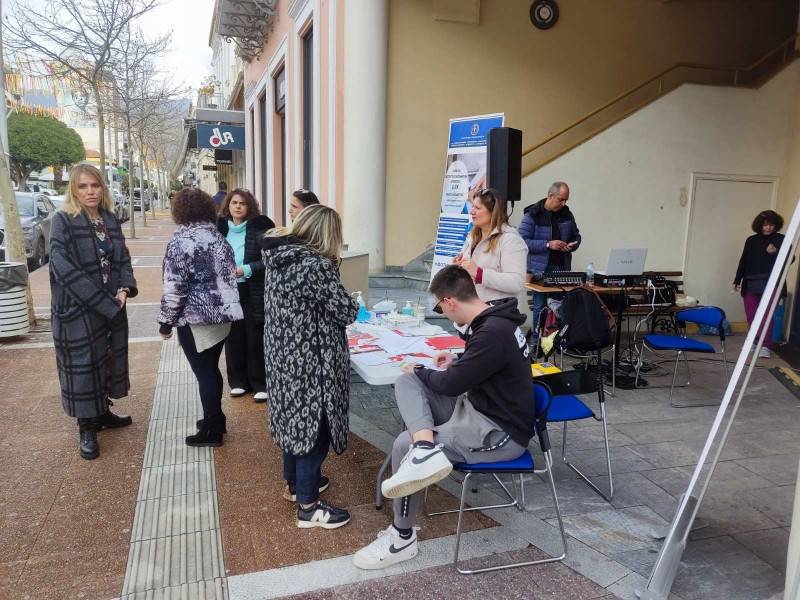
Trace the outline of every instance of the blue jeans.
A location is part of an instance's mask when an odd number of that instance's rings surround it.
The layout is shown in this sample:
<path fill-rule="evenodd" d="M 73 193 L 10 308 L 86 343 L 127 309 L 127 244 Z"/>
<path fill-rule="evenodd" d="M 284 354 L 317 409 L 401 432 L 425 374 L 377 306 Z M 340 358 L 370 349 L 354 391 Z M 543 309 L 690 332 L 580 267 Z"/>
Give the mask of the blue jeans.
<path fill-rule="evenodd" d="M 288 484 L 295 487 L 297 502 L 303 504 L 311 504 L 317 502 L 319 495 L 319 484 L 321 476 L 321 466 L 327 456 L 330 445 L 330 440 L 327 423 L 323 419 L 316 444 L 306 456 L 296 456 L 283 451 L 283 475 Z"/>

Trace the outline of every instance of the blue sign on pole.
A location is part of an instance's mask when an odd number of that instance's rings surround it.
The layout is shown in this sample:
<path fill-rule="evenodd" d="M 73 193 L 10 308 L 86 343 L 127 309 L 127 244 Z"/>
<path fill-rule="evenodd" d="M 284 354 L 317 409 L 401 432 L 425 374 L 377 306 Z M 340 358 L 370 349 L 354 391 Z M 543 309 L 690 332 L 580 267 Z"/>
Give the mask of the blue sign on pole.
<path fill-rule="evenodd" d="M 234 150 L 245 150 L 245 128 L 241 126 L 225 125 L 197 124 L 197 143 L 199 148 L 204 148 Z"/>

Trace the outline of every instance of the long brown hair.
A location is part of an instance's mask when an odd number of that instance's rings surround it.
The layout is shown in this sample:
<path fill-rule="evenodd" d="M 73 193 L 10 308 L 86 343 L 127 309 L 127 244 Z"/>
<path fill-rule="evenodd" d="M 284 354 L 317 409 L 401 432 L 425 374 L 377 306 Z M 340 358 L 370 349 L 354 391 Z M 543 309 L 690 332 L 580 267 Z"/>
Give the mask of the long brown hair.
<path fill-rule="evenodd" d="M 502 233 L 502 226 L 508 223 L 509 218 L 507 212 L 506 201 L 498 190 L 491 188 L 484 188 L 470 193 L 470 202 L 475 202 L 477 199 L 491 214 L 491 218 L 490 222 L 492 234 L 490 235 L 487 248 L 488 252 L 494 252 Z M 470 233 L 471 253 L 482 240 L 483 233 L 480 227 L 473 227 Z"/>

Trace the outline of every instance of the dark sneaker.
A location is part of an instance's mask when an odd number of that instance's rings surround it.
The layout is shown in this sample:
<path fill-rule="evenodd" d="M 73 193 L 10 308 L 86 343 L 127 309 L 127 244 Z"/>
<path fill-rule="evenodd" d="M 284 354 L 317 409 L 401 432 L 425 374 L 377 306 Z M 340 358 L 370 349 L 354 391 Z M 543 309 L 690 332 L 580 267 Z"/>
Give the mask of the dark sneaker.
<path fill-rule="evenodd" d="M 334 506 L 322 500 L 318 500 L 317 503 L 308 509 L 303 509 L 302 506 L 298 506 L 297 513 L 297 528 L 308 528 L 321 527 L 327 529 L 335 529 L 346 525 L 350 519 L 350 514 L 345 510 Z"/>
<path fill-rule="evenodd" d="M 287 483 L 284 490 L 282 497 L 288 501 L 295 502 L 297 501 L 296 494 L 296 487 Z M 321 476 L 319 484 L 319 493 L 321 493 L 328 489 L 330 482 L 328 477 Z"/>

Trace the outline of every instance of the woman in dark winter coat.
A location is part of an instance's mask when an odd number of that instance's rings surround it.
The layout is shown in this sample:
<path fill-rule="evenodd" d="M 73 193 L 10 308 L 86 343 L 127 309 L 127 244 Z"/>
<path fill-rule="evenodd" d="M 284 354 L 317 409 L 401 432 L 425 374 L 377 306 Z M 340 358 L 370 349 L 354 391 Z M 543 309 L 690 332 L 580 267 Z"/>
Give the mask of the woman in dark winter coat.
<path fill-rule="evenodd" d="M 319 500 L 319 493 L 328 486 L 327 478 L 321 477 L 321 466 L 331 444 L 337 453 L 343 453 L 347 444 L 350 371 L 346 327 L 355 320 L 358 305 L 341 284 L 338 269 L 342 239 L 341 220 L 333 209 L 320 205 L 311 205 L 299 214 L 291 229 L 272 230 L 264 240 L 265 284 L 265 319 L 264 338 L 267 391 L 270 409 L 270 431 L 276 443 L 283 452 L 284 477 L 288 485 L 284 497 L 297 503 L 297 526 L 301 528 L 320 527 L 331 529 L 347 524 L 350 513 Z"/>
<path fill-rule="evenodd" d="M 778 251 L 785 237 L 779 232 L 783 225 L 783 218 L 777 213 L 771 210 L 766 210 L 757 215 L 751 226 L 755 233 L 746 240 L 733 283 L 733 288 L 742 294 L 748 326 L 752 323 L 768 279 L 776 260 Z M 773 345 L 772 334 L 773 324 L 771 319 L 765 334 L 763 346 L 759 353 L 759 357 L 770 358 Z M 786 293 L 785 288 L 782 293 Z"/>
<path fill-rule="evenodd" d="M 234 255 L 233 250 L 216 228 L 216 205 L 209 195 L 197 188 L 184 188 L 176 194 L 171 207 L 173 219 L 178 226 L 167 247 L 163 265 L 163 292 L 158 320 L 162 337 L 166 340 L 172 336 L 172 327 L 177 327 L 179 342 L 198 381 L 203 418 L 197 422 L 198 433 L 185 438 L 188 446 L 222 446 L 225 429 L 225 418 L 221 404 L 223 382 L 218 363 L 231 323 L 243 318 L 236 283 Z"/>
<path fill-rule="evenodd" d="M 250 192 L 242 189 L 233 189 L 223 201 L 216 226 L 234 250 L 238 291 L 244 319 L 233 323 L 225 343 L 225 351 L 228 383 L 235 398 L 253 390 L 255 402 L 266 402 L 263 338 L 264 306 L 264 264 L 261 257 L 261 247 L 264 234 L 275 226 L 273 221 L 260 213 L 257 202 Z"/>
<path fill-rule="evenodd" d="M 50 246 L 50 271 L 52 328 L 63 408 L 67 415 L 77 418 L 80 435 L 80 455 L 87 460 L 99 456 L 97 430 L 127 426 L 133 422 L 129 416 L 118 416 L 110 411 L 111 399 L 127 396 L 129 389 L 128 354 L 128 325 L 125 307 L 127 299 L 138 294 L 129 254 L 119 223 L 113 213 L 111 196 L 99 170 L 91 165 L 79 164 L 72 168 L 62 210 L 56 213 L 52 220 Z"/>

